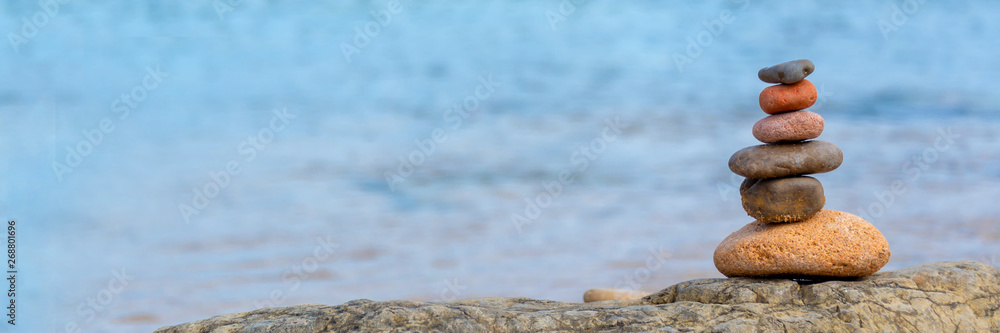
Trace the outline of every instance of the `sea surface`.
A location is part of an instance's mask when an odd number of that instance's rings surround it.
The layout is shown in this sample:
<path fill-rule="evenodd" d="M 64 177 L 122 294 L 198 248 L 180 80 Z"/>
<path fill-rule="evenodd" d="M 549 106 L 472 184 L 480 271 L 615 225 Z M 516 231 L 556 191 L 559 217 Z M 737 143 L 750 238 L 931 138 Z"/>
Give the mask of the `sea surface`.
<path fill-rule="evenodd" d="M 712 264 L 713 249 L 724 237 L 752 220 L 742 210 L 736 189 L 741 180 L 726 167 L 731 153 L 756 143 L 749 130 L 760 117 L 758 68 L 806 57 L 818 65 L 810 80 L 819 88 L 820 101 L 811 109 L 826 118 L 822 139 L 840 145 L 846 158 L 839 170 L 815 176 L 824 184 L 828 207 L 866 217 L 883 232 L 894 252 L 886 271 L 938 260 L 974 260 L 1000 267 L 1000 75 L 998 1 L 857 3 L 730 1 L 317 1 L 113 1 L 0 2 L 0 30 L 6 37 L 0 54 L 0 213 L 17 224 L 17 326 L 2 325 L 5 332 L 137 332 L 232 312 L 305 303 L 339 304 L 353 299 L 438 301 L 474 297 L 517 296 L 578 302 L 587 288 L 614 287 L 654 291 L 688 279 L 721 277 Z"/>

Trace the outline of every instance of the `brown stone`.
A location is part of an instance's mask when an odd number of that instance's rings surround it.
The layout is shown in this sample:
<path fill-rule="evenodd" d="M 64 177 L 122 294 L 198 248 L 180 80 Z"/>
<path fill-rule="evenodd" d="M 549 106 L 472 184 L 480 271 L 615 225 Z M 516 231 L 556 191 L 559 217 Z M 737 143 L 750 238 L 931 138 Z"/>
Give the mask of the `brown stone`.
<path fill-rule="evenodd" d="M 781 144 L 767 144 L 748 147 L 740 150 L 733 154 L 729 161 L 729 167 L 731 171 L 746 178 L 763 179 L 829 172 L 840 166 L 843 161 L 843 154 L 839 147 L 829 142 L 816 140 L 802 142 Z"/>
<path fill-rule="evenodd" d="M 793 142 L 818 138 L 824 130 L 824 120 L 819 114 L 806 110 L 801 110 L 770 115 L 756 122 L 752 130 L 753 136 L 760 141 L 766 143 Z"/>
<path fill-rule="evenodd" d="M 825 209 L 805 221 L 788 223 L 766 223 L 754 221 L 725 238 L 717 248 L 714 255 L 714 261 L 718 270 L 728 277 L 739 277 L 840 278 L 862 277 L 875 273 L 887 263 L 891 253 L 887 242 L 881 233 L 871 224 L 857 216 L 844 212 Z"/>
<path fill-rule="evenodd" d="M 765 113 L 772 114 L 789 111 L 801 110 L 810 107 L 816 102 L 818 93 L 814 85 L 808 80 L 804 79 L 796 83 L 787 85 L 783 84 L 773 85 L 766 88 L 759 94 L 759 103 L 761 108 Z"/>
<path fill-rule="evenodd" d="M 821 183 L 814 178 L 805 176 L 793 176 L 784 178 L 764 179 L 746 179 L 742 184 L 740 190 L 743 208 L 749 215 L 761 222 L 771 223 L 803 221 L 811 217 L 822 209 L 825 204 L 825 197 Z"/>

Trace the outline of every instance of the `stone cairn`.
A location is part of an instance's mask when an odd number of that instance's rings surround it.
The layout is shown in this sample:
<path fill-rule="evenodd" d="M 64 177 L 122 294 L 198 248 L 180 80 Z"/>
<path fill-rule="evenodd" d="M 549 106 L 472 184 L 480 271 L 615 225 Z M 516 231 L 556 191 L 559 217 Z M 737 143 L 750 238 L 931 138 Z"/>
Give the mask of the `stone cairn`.
<path fill-rule="evenodd" d="M 825 195 L 820 181 L 806 175 L 833 171 L 841 165 L 844 157 L 840 148 L 830 142 L 815 140 L 823 132 L 825 124 L 821 116 L 808 110 L 817 100 L 817 90 L 811 82 L 804 79 L 816 69 L 810 60 L 796 60 L 761 69 L 757 75 L 765 83 L 778 83 L 764 89 L 759 96 L 760 107 L 768 115 L 753 126 L 752 135 L 764 144 L 745 148 L 735 153 L 728 162 L 731 171 L 746 178 L 740 188 L 742 206 L 748 215 L 756 219 L 725 238 L 714 252 L 714 262 L 717 269 L 728 277 L 785 278 L 808 280 L 850 279 L 870 275 L 881 269 L 888 261 L 891 254 L 887 241 L 875 227 L 863 219 L 850 213 L 825 209 Z M 598 288 L 585 291 L 584 302 L 639 299 L 650 293 L 610 288 Z"/>
<path fill-rule="evenodd" d="M 714 262 L 718 270 L 728 277 L 820 279 L 857 278 L 875 273 L 889 261 L 890 253 L 887 241 L 874 226 L 857 216 L 847 213 L 823 208 L 826 202 L 822 185 L 818 180 L 805 175 L 829 172 L 839 167 L 843 160 L 842 150 L 833 143 L 815 140 L 825 128 L 822 116 L 804 109 L 816 103 L 817 89 L 806 77 L 814 71 L 815 65 L 809 60 L 796 60 L 761 69 L 758 78 L 767 83 L 778 83 L 764 89 L 759 96 L 760 107 L 768 115 L 753 126 L 752 135 L 764 144 L 745 148 L 735 153 L 728 162 L 731 171 L 746 178 L 740 188 L 742 206 L 748 215 L 756 219 L 723 240 L 714 253 Z"/>

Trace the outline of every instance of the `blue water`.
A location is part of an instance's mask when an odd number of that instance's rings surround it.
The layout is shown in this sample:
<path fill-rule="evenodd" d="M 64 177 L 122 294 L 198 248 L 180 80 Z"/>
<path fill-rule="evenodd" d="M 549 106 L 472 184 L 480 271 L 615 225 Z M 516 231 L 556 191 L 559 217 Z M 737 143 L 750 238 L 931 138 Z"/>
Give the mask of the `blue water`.
<path fill-rule="evenodd" d="M 0 212 L 18 222 L 18 331 L 62 331 L 71 323 L 85 332 L 141 331 L 224 313 L 303 303 L 339 304 L 356 298 L 432 300 L 492 296 L 520 296 L 578 302 L 586 288 L 618 286 L 653 291 L 683 280 L 719 276 L 710 259 L 717 242 L 747 222 L 726 163 L 734 151 L 756 143 L 749 130 L 759 117 L 757 69 L 784 61 L 808 57 L 818 65 L 810 79 L 820 89 L 821 103 L 811 109 L 827 119 L 823 137 L 845 150 L 843 167 L 821 176 L 831 208 L 862 215 L 882 230 L 894 251 L 888 270 L 936 260 L 978 260 L 1000 267 L 1000 210 L 994 202 L 1000 194 L 1000 60 L 996 57 L 1000 26 L 992 17 L 1000 5 L 986 0 L 957 3 L 926 2 L 914 9 L 896 1 L 829 5 L 815 0 L 784 4 L 749 1 L 662 2 L 454 1 L 447 3 L 366 1 L 289 3 L 245 0 L 219 13 L 211 2 L 68 1 L 51 17 L 36 2 L 3 2 L 0 31 L 25 36 L 23 17 L 45 19 L 30 39 L 0 46 L 0 152 Z M 525 198 L 535 201 L 567 169 L 574 179 L 519 232 L 511 214 L 527 215 Z M 195 216 L 180 209 L 219 187 Z M 600 139 L 608 121 L 627 124 L 614 139 Z M 357 29 L 379 32 L 356 45 Z M 600 150 L 583 164 L 585 146 Z M 934 144 L 949 129 L 959 137 Z M 131 278 L 108 285 L 122 270 Z M 906 190 L 890 196 L 893 182 Z M 275 110 L 287 110 L 289 117 L 275 118 Z M 345 58 L 345 44 L 357 49 Z"/>

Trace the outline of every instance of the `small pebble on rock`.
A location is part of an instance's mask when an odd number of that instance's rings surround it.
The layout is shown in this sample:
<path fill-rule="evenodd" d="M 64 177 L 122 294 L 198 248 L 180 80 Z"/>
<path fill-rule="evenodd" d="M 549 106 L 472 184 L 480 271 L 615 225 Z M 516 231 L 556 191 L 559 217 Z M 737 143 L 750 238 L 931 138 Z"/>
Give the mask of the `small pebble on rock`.
<path fill-rule="evenodd" d="M 609 288 L 596 288 L 585 291 L 583 298 L 585 303 L 601 301 L 616 300 L 630 300 L 639 299 L 650 294 L 651 293 L 640 291 Z"/>

